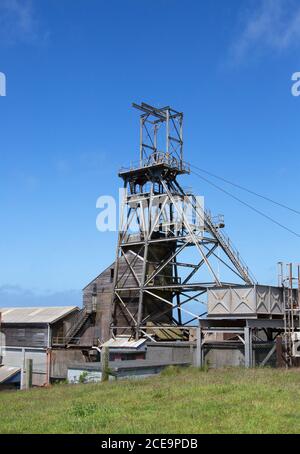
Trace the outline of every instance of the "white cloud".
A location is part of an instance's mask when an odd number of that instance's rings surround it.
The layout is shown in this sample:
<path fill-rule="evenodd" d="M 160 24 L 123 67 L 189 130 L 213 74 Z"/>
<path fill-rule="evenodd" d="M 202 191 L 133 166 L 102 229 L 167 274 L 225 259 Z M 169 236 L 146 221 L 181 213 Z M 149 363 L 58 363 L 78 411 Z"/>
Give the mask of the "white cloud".
<path fill-rule="evenodd" d="M 2 285 L 0 288 L 0 307 L 41 306 L 61 306 L 76 305 L 81 306 L 82 302 L 82 292 L 79 290 L 69 290 L 57 292 L 48 292 L 50 291 L 39 292 L 29 289 L 25 289 L 17 285 Z"/>
<path fill-rule="evenodd" d="M 296 48 L 300 43 L 300 5 L 299 0 L 255 0 L 256 7 L 252 9 L 248 9 L 243 11 L 241 19 L 241 29 L 230 50 L 230 55 L 232 63 L 239 63 L 247 58 L 252 58 L 263 54 L 267 51 L 271 51 L 279 53 L 291 48 Z"/>
<path fill-rule="evenodd" d="M 36 41 L 39 36 L 39 26 L 32 0 L 0 0 L 0 44 L 14 44 L 18 42 L 31 42 Z"/>

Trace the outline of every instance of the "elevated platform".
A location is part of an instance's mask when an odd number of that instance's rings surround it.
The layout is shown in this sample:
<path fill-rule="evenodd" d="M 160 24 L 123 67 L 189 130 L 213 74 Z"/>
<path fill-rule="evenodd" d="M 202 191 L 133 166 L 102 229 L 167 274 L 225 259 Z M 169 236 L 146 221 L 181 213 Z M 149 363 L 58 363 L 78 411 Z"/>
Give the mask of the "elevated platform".
<path fill-rule="evenodd" d="M 148 182 L 150 177 L 155 179 L 156 175 L 161 177 L 162 175 L 166 178 L 169 177 L 173 179 L 180 175 L 190 173 L 190 167 L 187 163 L 180 162 L 172 155 L 169 156 L 165 153 L 157 153 L 144 160 L 141 162 L 132 164 L 130 167 L 122 167 L 120 170 L 118 175 L 124 180 L 129 181 L 133 181 L 142 186 Z"/>

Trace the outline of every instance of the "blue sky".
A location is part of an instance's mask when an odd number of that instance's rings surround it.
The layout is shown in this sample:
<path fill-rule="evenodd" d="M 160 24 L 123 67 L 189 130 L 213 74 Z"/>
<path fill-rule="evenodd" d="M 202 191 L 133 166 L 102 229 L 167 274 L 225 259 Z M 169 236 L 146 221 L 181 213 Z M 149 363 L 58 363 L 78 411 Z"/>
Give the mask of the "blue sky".
<path fill-rule="evenodd" d="M 0 306 L 18 304 L 81 304 L 81 288 L 114 260 L 116 233 L 99 233 L 96 228 L 96 199 L 103 194 L 116 196 L 119 184 L 117 174 L 118 168 L 138 158 L 138 114 L 130 107 L 132 100 L 162 106 L 168 104 L 184 112 L 184 144 L 185 159 L 216 174 L 296 208 L 299 204 L 299 134 L 300 98 L 291 96 L 292 74 L 300 69 L 300 3 L 296 0 L 225 0 L 203 1 L 155 0 L 148 2 L 141 0 L 51 0 L 0 0 L 0 69 L 7 77 L 7 96 L 0 98 L 0 192 L 1 213 L 0 236 Z M 226 230 L 261 283 L 276 283 L 276 264 L 278 260 L 299 261 L 299 238 L 277 227 L 195 177 L 190 175 L 181 182 L 205 197 L 206 206 L 214 212 L 225 214 Z M 300 232 L 299 216 L 223 185 L 227 189 L 294 230 Z"/>

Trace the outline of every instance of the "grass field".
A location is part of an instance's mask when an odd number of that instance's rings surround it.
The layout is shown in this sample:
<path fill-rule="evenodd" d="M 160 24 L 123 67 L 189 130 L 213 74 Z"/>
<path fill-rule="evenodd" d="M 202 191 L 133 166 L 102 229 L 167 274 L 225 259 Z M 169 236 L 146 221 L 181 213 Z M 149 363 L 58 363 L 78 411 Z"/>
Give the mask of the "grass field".
<path fill-rule="evenodd" d="M 105 434 L 128 433 L 153 433 L 157 434 L 188 433 L 300 433 L 300 370 L 258 369 L 249 370 L 239 369 L 211 370 L 207 372 L 192 368 L 178 370 L 170 368 L 164 371 L 163 375 L 137 381 L 124 381 L 84 385 L 56 385 L 48 389 L 37 389 L 15 392 L 8 391 L 0 393 L 0 433 L 100 433 Z"/>

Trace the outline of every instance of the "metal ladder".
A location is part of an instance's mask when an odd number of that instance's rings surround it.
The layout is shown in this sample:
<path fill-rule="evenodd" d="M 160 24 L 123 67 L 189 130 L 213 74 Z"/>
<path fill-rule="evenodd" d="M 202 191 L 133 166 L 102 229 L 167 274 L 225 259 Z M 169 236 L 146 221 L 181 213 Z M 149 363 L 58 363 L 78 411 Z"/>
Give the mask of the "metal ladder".
<path fill-rule="evenodd" d="M 293 278 L 293 263 L 287 264 L 288 270 L 287 276 L 284 278 L 282 273 L 281 281 L 283 288 L 284 329 L 285 357 L 287 367 L 291 367 L 294 363 L 293 350 L 293 339 L 295 332 L 299 332 L 300 328 L 300 267 L 298 264 L 298 274 L 297 278 Z"/>

